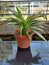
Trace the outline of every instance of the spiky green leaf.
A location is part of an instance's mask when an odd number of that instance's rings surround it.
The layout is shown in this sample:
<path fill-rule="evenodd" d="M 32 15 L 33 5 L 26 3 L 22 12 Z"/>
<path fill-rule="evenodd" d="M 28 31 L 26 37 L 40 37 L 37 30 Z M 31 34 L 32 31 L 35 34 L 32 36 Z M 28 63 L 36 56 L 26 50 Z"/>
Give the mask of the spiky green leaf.
<path fill-rule="evenodd" d="M 34 33 L 35 33 L 44 40 L 47 41 L 42 34 L 41 35 L 38 31 L 34 30 L 33 29 Z"/>

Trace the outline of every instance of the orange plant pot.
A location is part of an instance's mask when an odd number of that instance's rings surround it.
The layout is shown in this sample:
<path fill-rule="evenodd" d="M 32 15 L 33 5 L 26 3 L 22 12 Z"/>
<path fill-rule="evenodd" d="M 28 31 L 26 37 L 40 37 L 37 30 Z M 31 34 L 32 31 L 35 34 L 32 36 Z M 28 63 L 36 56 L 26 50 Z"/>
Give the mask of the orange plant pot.
<path fill-rule="evenodd" d="M 28 37 L 24 35 L 21 36 L 18 34 L 19 32 L 17 29 L 14 34 L 15 37 L 17 41 L 18 45 L 18 47 L 23 48 L 27 48 L 31 45 L 30 44 L 31 39 Z M 30 35 L 32 38 L 33 33 L 31 33 Z"/>

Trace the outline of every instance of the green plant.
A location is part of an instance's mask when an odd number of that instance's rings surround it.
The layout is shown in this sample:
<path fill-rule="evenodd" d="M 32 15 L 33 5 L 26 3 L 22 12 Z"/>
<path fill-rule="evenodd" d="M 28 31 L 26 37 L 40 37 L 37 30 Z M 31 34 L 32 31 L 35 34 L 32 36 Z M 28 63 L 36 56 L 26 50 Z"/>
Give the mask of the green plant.
<path fill-rule="evenodd" d="M 41 25 L 45 23 L 45 21 L 39 21 L 38 18 L 40 17 L 44 17 L 45 15 L 40 13 L 42 12 L 40 10 L 38 13 L 31 15 L 29 15 L 25 20 L 21 12 L 18 7 L 16 7 L 17 11 L 18 12 L 13 12 L 13 14 L 15 17 L 10 19 L 16 26 L 19 31 L 20 36 L 21 35 L 25 35 L 29 37 L 30 39 L 29 30 L 32 30 L 32 32 L 37 34 L 39 36 L 44 40 L 46 41 L 46 40 L 43 36 L 39 31 L 41 31 L 45 33 L 46 32 L 42 29 L 48 25 L 45 26 Z"/>

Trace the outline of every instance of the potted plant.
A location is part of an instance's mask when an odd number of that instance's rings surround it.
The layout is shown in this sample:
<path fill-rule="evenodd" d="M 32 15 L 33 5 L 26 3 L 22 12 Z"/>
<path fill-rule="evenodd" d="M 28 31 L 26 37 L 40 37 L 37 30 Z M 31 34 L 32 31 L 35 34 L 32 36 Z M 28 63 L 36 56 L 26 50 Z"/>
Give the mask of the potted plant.
<path fill-rule="evenodd" d="M 45 27 L 41 25 L 45 22 L 43 21 L 36 20 L 38 19 L 36 18 L 43 17 L 44 17 L 44 14 L 41 14 L 41 12 L 35 13 L 37 14 L 29 15 L 25 20 L 21 12 L 18 7 L 16 7 L 17 11 L 18 12 L 13 12 L 13 14 L 15 17 L 10 19 L 16 26 L 16 31 L 14 33 L 14 37 L 15 35 L 18 45 L 18 47 L 23 48 L 28 48 L 30 46 L 30 42 L 34 33 L 35 33 L 39 36 L 44 40 L 46 41 L 46 40 L 43 36 L 39 31 L 40 31 L 44 32 L 43 27 Z"/>

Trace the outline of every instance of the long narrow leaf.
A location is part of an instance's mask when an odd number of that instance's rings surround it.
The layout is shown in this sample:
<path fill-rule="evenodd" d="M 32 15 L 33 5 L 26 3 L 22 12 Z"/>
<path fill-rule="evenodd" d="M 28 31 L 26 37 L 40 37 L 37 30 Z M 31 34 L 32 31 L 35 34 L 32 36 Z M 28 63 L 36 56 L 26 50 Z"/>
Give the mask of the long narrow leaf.
<path fill-rule="evenodd" d="M 35 33 L 45 41 L 47 41 L 42 34 L 41 34 L 35 30 L 33 30 L 34 32 Z"/>
<path fill-rule="evenodd" d="M 34 30 L 38 30 L 36 31 L 44 33 L 46 32 L 42 29 L 37 27 L 30 27 Z"/>
<path fill-rule="evenodd" d="M 21 12 L 18 7 L 16 7 L 19 18 L 20 19 L 21 19 L 23 23 L 24 19 L 21 13 Z"/>
<path fill-rule="evenodd" d="M 33 22 L 32 20 L 32 23 L 29 24 L 33 26 L 38 26 L 44 24 L 45 22 L 34 20 Z"/>
<path fill-rule="evenodd" d="M 36 17 L 40 17 L 42 11 L 38 11 L 36 14 L 32 14 L 32 15 L 27 17 L 26 21 L 28 22 L 33 21 L 31 20 L 38 18 Z"/>

